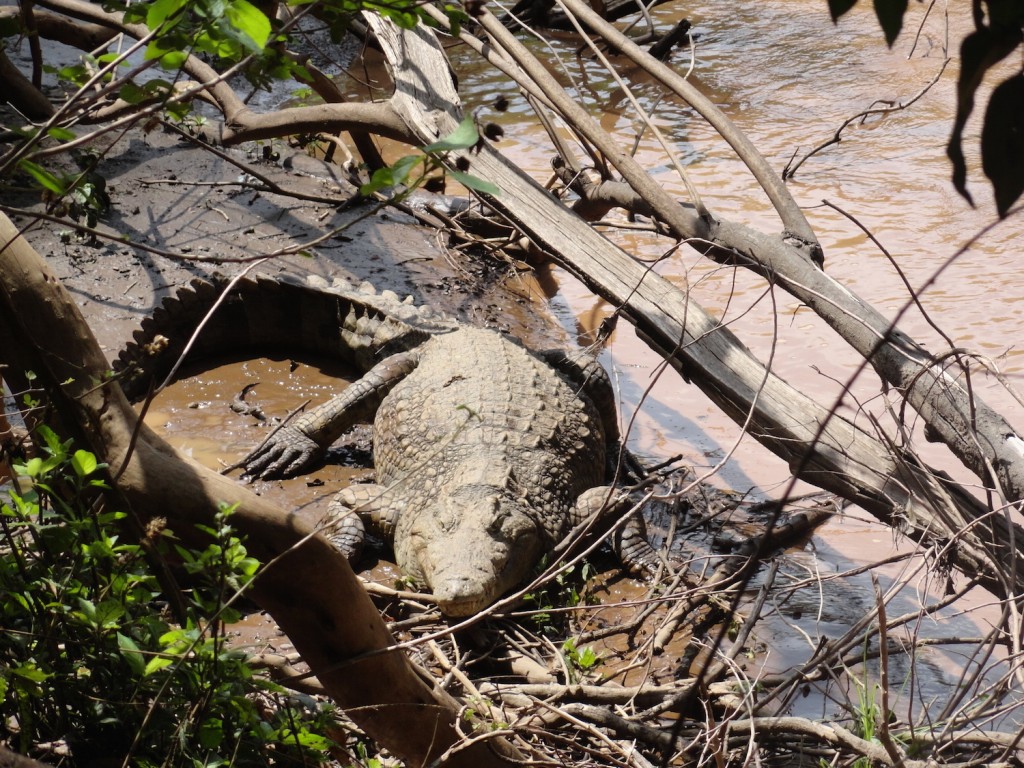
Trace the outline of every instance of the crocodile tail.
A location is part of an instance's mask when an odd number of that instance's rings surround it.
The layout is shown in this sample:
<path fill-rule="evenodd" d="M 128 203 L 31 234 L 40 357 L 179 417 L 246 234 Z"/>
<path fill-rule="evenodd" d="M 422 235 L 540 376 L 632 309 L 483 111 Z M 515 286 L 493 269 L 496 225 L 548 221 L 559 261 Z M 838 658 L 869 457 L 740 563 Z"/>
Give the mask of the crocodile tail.
<path fill-rule="evenodd" d="M 141 324 L 112 366 L 130 400 L 143 397 L 151 385 L 161 384 L 190 344 L 186 362 L 195 363 L 222 358 L 280 354 L 288 356 L 316 356 L 339 360 L 367 370 L 383 356 L 417 346 L 433 335 L 454 330 L 456 323 L 442 314 L 412 304 L 410 300 L 402 301 L 391 291 L 376 292 L 368 283 L 355 288 L 343 283 L 328 284 L 320 279 L 303 280 L 284 274 L 275 276 L 257 275 L 240 279 L 227 291 L 231 279 L 219 275 L 207 280 L 198 278 L 162 302 Z M 200 333 L 195 331 L 209 314 Z M 215 312 L 209 312 L 220 299 Z"/>

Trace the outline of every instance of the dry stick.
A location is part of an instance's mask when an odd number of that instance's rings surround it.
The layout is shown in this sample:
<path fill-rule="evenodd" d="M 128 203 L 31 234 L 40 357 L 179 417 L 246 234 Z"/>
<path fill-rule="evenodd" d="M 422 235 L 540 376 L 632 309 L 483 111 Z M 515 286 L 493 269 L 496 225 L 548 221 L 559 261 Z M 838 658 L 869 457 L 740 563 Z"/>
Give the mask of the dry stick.
<path fill-rule="evenodd" d="M 699 599 L 713 594 L 718 601 L 724 599 L 719 590 L 726 585 L 731 585 L 741 570 L 747 566 L 748 558 L 740 556 L 729 556 L 722 562 L 707 581 L 702 583 L 697 595 L 685 602 L 677 604 L 669 618 L 655 636 L 653 649 L 655 653 L 662 653 L 682 621 L 698 604 Z M 760 536 L 750 538 L 741 548 L 745 555 L 748 551 L 753 558 L 759 552 L 771 551 L 783 546 L 789 541 L 806 533 L 831 516 L 831 512 L 820 508 L 794 517 L 792 521 L 779 527 L 770 527 Z"/>
<path fill-rule="evenodd" d="M 5 174 L 38 143 L 67 115 L 71 108 L 79 103 L 76 99 L 82 99 L 84 94 L 95 85 L 102 82 L 103 78 L 115 70 L 118 65 L 133 53 L 141 49 L 152 36 L 144 27 L 139 27 L 140 38 L 128 51 L 102 67 L 84 85 L 80 87 L 75 95 L 53 113 L 39 129 L 34 136 L 15 147 L 0 158 L 0 174 Z M 48 154 L 64 152 L 86 142 L 82 136 L 60 144 L 56 147 L 37 151 L 34 156 L 44 156 Z M 116 126 L 105 128 L 105 133 L 120 126 Z M 90 140 L 94 139 L 98 133 L 88 135 Z M 137 71 L 144 69 L 149 65 L 142 65 Z"/>
<path fill-rule="evenodd" d="M 848 126 L 859 119 L 863 120 L 874 115 L 884 115 L 904 110 L 912 105 L 925 95 L 940 79 L 951 59 L 946 57 L 930 82 L 906 102 L 898 102 L 882 108 L 869 108 L 858 113 L 845 120 L 839 127 L 832 138 L 808 152 L 794 165 L 791 160 L 782 171 L 782 179 L 787 180 L 793 178 L 800 167 L 806 160 L 830 146 L 842 142 L 841 134 Z"/>
<path fill-rule="evenodd" d="M 741 653 L 748 639 L 752 633 L 762 613 L 765 604 L 775 585 L 775 581 L 779 568 L 779 558 L 771 561 L 763 583 L 754 602 L 746 610 L 747 618 L 743 621 L 735 638 L 732 639 L 732 646 L 726 655 L 727 659 L 731 660 Z M 712 680 L 719 676 L 709 671 L 704 679 Z"/>
<path fill-rule="evenodd" d="M 550 710 L 554 713 L 572 723 L 582 728 L 592 736 L 610 746 L 615 746 L 613 742 L 602 732 L 593 728 L 575 715 L 574 711 L 587 711 L 591 709 L 597 709 L 603 711 L 608 711 L 601 707 L 592 707 L 589 705 L 583 705 L 573 704 L 563 708 L 555 707 L 543 701 L 538 701 L 537 704 L 542 707 Z"/>
<path fill-rule="evenodd" d="M 887 766 L 904 766 L 908 768 L 926 768 L 933 764 L 929 761 L 917 760 L 895 762 L 882 747 L 859 737 L 836 723 L 818 723 L 799 717 L 760 717 L 727 721 L 726 730 L 729 737 L 741 732 L 745 734 L 743 744 L 748 743 L 750 739 L 781 739 L 788 747 L 792 742 L 793 737 L 812 737 L 835 750 L 845 749 Z M 663 730 L 625 719 L 604 707 L 582 704 L 571 704 L 558 710 L 563 716 L 585 719 L 603 726 L 623 735 L 641 740 L 665 752 L 679 746 L 677 739 Z M 993 734 L 998 740 L 999 735 Z"/>
<path fill-rule="evenodd" d="M 729 734 L 740 731 L 765 737 L 782 737 L 787 742 L 798 736 L 810 736 L 836 749 L 844 748 L 878 763 L 888 766 L 906 766 L 906 768 L 928 768 L 934 764 L 927 760 L 910 760 L 894 762 L 886 750 L 880 746 L 857 736 L 845 728 L 836 723 L 815 722 L 799 717 L 760 717 L 743 720 L 734 720 L 729 723 Z"/>
<path fill-rule="evenodd" d="M 875 594 L 878 620 L 879 654 L 879 683 L 881 700 L 880 704 L 881 716 L 877 724 L 879 740 L 888 754 L 894 765 L 900 766 L 904 765 L 904 757 L 896 745 L 891 735 L 889 725 L 889 719 L 891 711 L 889 701 L 888 629 L 886 615 L 886 599 L 882 593 L 876 574 L 872 572 L 871 579 Z"/>
<path fill-rule="evenodd" d="M 981 477 L 987 475 L 986 456 L 999 471 L 999 479 L 1013 499 L 1024 497 L 1024 441 L 1004 419 L 979 400 L 968 398 L 955 380 L 930 365 L 930 355 L 908 337 L 900 333 L 875 310 L 822 273 L 806 269 L 791 238 L 784 238 L 783 245 L 728 222 L 694 221 L 619 150 L 607 143 L 599 144 L 597 136 L 590 136 L 631 184 L 654 205 L 659 215 L 680 234 L 704 233 L 717 244 L 735 243 L 741 253 L 754 258 L 738 262 L 763 274 L 773 272 L 782 287 L 810 305 L 896 387 L 909 387 L 909 399 L 964 464 Z M 670 69 L 652 59 L 578 0 L 564 0 L 583 21 L 645 69 L 661 79 L 668 87 L 694 89 L 688 84 L 674 82 L 679 78 Z M 502 29 L 485 14 L 480 18 L 487 32 L 509 50 L 516 50 L 520 64 L 533 78 L 545 78 L 545 70 Z M 590 125 L 589 118 L 574 100 L 560 98 L 555 90 L 547 88 L 548 97 L 557 101 L 567 118 L 581 126 Z M 983 446 L 965 444 L 961 436 L 971 430 L 965 414 L 976 408 L 987 439 Z M 864 324 L 866 333 L 847 324 L 846 314 Z M 934 399 L 937 390 L 946 401 Z"/>
<path fill-rule="evenodd" d="M 907 55 L 907 60 L 911 59 L 915 51 L 926 22 L 931 12 L 934 8 L 936 0 L 931 0 L 922 18 L 915 35 L 913 43 L 910 50 Z M 948 52 L 948 36 L 949 32 L 948 15 L 948 5 L 946 9 L 947 14 L 946 25 L 945 29 L 947 41 L 943 48 L 943 52 Z"/>
<path fill-rule="evenodd" d="M 823 635 L 822 642 L 811 658 L 796 668 L 778 684 L 774 686 L 758 704 L 758 710 L 762 711 L 774 700 L 789 690 L 789 695 L 799 687 L 800 683 L 810 678 L 815 668 L 828 669 L 829 664 L 838 659 L 844 666 L 849 664 L 845 656 L 851 649 L 863 647 L 869 635 L 865 633 L 874 619 L 873 611 L 856 622 L 840 637 L 830 641 Z M 973 580 L 964 588 L 950 594 L 928 607 L 890 622 L 890 627 L 910 621 L 920 613 L 930 615 L 956 602 L 977 585 L 977 580 Z"/>

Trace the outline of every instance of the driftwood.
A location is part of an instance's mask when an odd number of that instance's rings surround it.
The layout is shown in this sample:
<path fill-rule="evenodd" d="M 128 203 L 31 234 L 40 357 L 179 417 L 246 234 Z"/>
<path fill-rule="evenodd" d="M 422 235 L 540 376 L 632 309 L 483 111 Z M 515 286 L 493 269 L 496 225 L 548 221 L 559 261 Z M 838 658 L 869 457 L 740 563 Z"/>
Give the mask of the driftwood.
<path fill-rule="evenodd" d="M 1013 594 L 1003 575 L 1011 571 L 1019 584 L 1024 578 L 1024 529 L 992 515 L 970 495 L 840 416 L 824 408 L 766 369 L 729 330 L 716 322 L 696 302 L 603 237 L 487 143 L 460 156 L 475 174 L 496 184 L 503 192 L 487 201 L 599 295 L 621 308 L 647 342 L 761 443 L 788 462 L 794 474 L 866 508 L 888 524 L 898 525 L 919 540 L 942 550 L 949 538 L 964 531 L 951 562 L 968 574 L 984 574 L 984 586 L 1001 595 Z M 917 384 L 906 384 L 913 391 L 927 379 L 935 391 L 926 412 L 937 420 L 940 410 L 950 423 L 964 415 L 950 403 L 967 394 L 944 374 L 938 374 L 911 340 L 885 326 L 880 316 L 817 268 L 807 238 L 797 237 L 800 246 L 727 222 L 714 222 L 715 233 L 699 214 L 681 207 L 664 193 L 559 87 L 553 85 L 540 95 L 570 116 L 577 129 L 606 153 L 636 190 L 672 228 L 705 231 L 688 235 L 700 242 L 728 242 L 731 255 L 763 259 L 780 280 L 785 269 L 814 285 L 810 306 L 836 312 L 856 328 L 866 354 L 876 361 L 897 359 L 907 368 L 916 360 Z M 454 130 L 462 115 L 442 50 L 431 32 L 421 26 L 408 32 L 372 16 L 370 22 L 388 57 L 396 86 L 390 104 L 420 143 L 432 142 Z M 503 69 L 514 74 L 521 64 L 526 73 L 523 84 L 549 81 L 540 64 L 486 11 L 479 21 L 514 62 L 505 59 Z M 974 444 L 1002 450 L 1005 476 L 1014 476 L 1020 470 L 1020 456 L 1014 457 L 1015 433 L 995 416 L 989 438 Z M 795 228 L 801 228 L 795 214 L 780 202 Z"/>
<path fill-rule="evenodd" d="M 5 377 L 12 388 L 28 388 L 23 371 L 35 372 L 34 386 L 43 386 L 64 421 L 63 428 L 110 465 L 111 482 L 130 512 L 142 519 L 162 514 L 178 532 L 194 524 L 210 524 L 220 501 L 240 502 L 232 522 L 245 534 L 248 550 L 265 564 L 250 595 L 275 618 L 336 703 L 369 735 L 387 747 L 408 764 L 428 764 L 461 740 L 455 728 L 460 706 L 427 676 L 418 672 L 401 649 L 397 649 L 379 614 L 344 557 L 304 522 L 236 483 L 179 455 L 139 420 L 118 385 L 104 378 L 108 365 L 80 311 L 52 271 L 7 217 L 0 213 L 0 337 L 5 340 L 0 350 Z M 446 765 L 507 766 L 513 754 L 499 739 L 471 744 L 451 757 Z"/>

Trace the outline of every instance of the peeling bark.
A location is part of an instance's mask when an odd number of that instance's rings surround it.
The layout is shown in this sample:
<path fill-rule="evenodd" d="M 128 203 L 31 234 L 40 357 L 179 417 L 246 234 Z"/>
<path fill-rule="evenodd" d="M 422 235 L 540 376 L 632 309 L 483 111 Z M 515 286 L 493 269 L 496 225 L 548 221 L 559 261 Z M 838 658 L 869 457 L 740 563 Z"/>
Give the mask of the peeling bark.
<path fill-rule="evenodd" d="M 1024 580 L 1024 529 L 992 514 L 967 493 L 804 395 L 768 370 L 738 340 L 689 297 L 609 242 L 486 142 L 476 150 L 462 154 L 472 172 L 496 184 L 503 191 L 487 203 L 508 218 L 592 290 L 616 306 L 634 323 L 643 338 L 759 442 L 787 461 L 795 475 L 864 507 L 888 524 L 897 526 L 927 545 L 943 549 L 950 538 L 963 534 L 950 555 L 956 567 L 969 574 L 982 574 L 985 586 L 1001 596 L 1014 595 L 1015 587 L 1004 580 L 1009 573 L 1017 584 Z M 392 103 L 403 118 L 413 109 L 408 126 L 424 144 L 452 131 L 462 118 L 457 93 L 444 82 L 429 90 L 447 64 L 440 46 L 426 27 L 402 31 L 375 16 L 369 20 L 387 55 L 396 85 Z M 807 273 L 827 279 L 806 255 L 774 238 L 737 225 L 718 223 L 742 253 L 784 253 L 788 264 L 798 259 Z M 518 56 L 526 53 L 495 19 L 484 17 L 481 23 Z M 868 306 L 831 280 L 828 295 L 838 292 L 862 308 Z M 635 190 L 661 214 L 660 201 L 666 196 L 659 186 L 658 196 Z M 699 215 L 671 203 L 678 217 L 695 225 Z M 599 130 L 584 113 L 582 131 Z M 624 166 L 636 163 L 613 147 Z M 888 337 L 882 332 L 873 339 L 879 344 Z"/>

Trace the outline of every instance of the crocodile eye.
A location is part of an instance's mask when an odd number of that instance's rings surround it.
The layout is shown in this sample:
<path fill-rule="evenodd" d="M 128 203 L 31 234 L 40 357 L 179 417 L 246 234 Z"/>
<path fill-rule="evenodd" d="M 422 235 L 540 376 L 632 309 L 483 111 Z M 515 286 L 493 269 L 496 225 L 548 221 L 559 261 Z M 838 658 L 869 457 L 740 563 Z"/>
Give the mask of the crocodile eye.
<path fill-rule="evenodd" d="M 520 510 L 501 507 L 496 511 L 489 528 L 499 538 L 512 547 L 516 547 L 521 540 L 535 534 L 536 528 L 532 520 Z"/>

